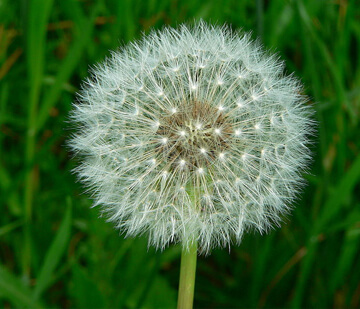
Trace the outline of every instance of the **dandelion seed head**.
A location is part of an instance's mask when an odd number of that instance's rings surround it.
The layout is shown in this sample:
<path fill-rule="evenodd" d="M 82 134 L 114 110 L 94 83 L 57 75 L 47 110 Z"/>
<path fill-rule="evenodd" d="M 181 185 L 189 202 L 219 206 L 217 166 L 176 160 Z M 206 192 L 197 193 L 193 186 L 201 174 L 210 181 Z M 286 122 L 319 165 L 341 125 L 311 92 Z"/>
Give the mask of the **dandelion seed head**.
<path fill-rule="evenodd" d="M 200 252 L 209 253 L 213 247 L 226 246 L 233 242 L 240 243 L 244 232 L 253 229 L 263 232 L 278 224 L 289 209 L 302 184 L 301 172 L 305 171 L 310 159 L 308 140 L 313 131 L 312 112 L 301 92 L 301 84 L 293 76 L 284 76 L 282 63 L 249 39 L 249 35 L 233 31 L 227 26 L 219 27 L 200 22 L 192 26 L 181 25 L 178 29 L 167 28 L 152 33 L 114 53 L 111 57 L 93 69 L 92 76 L 84 85 L 71 116 L 78 129 L 70 143 L 73 150 L 83 158 L 76 170 L 80 178 L 94 193 L 95 205 L 101 205 L 103 213 L 127 236 L 148 234 L 149 244 L 162 249 L 171 243 L 182 242 L 185 247 L 197 239 Z"/>

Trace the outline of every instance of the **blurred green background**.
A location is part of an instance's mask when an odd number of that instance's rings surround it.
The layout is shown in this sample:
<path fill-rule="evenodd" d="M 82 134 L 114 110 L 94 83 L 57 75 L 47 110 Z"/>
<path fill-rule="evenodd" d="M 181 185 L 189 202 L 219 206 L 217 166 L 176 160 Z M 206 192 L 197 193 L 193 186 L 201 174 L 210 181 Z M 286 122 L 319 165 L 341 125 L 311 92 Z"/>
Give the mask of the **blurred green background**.
<path fill-rule="evenodd" d="M 196 308 L 360 308 L 360 129 L 359 122 L 360 100 L 360 1 L 288 0 L 257 1 L 179 0 L 168 1 L 92 0 L 0 0 L 0 136 L 1 146 L 0 169 L 0 308 L 175 308 L 180 258 L 180 246 L 172 246 L 162 253 L 148 248 L 146 238 L 125 239 L 103 218 L 99 218 L 99 209 L 90 209 L 91 201 L 71 172 L 76 163 L 66 149 L 65 142 L 71 131 L 66 121 L 75 94 L 83 78 L 87 76 L 89 67 L 109 55 L 109 51 L 148 32 L 151 27 L 159 28 L 166 24 L 175 26 L 182 22 L 203 19 L 207 21 L 231 24 L 234 29 L 242 28 L 260 39 L 265 47 L 277 52 L 286 62 L 288 72 L 294 72 L 305 83 L 305 92 L 314 104 L 319 124 L 313 147 L 314 157 L 310 175 L 305 176 L 309 183 L 299 198 L 291 215 L 281 229 L 272 230 L 268 235 L 247 234 L 240 246 L 214 251 L 210 256 L 198 258 L 195 300 Z"/>

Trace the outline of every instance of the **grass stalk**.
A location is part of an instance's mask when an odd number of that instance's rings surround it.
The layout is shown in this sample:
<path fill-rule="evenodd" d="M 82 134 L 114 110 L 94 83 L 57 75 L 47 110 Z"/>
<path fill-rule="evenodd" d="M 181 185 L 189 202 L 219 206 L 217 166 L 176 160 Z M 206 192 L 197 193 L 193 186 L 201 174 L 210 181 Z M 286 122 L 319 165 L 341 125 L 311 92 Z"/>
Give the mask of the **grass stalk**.
<path fill-rule="evenodd" d="M 34 187 L 34 164 L 37 130 L 36 126 L 38 114 L 38 106 L 40 101 L 40 97 L 44 67 L 45 57 L 46 27 L 52 5 L 52 1 L 38 0 L 33 0 L 29 2 L 28 18 L 27 22 L 28 26 L 27 33 L 27 51 L 29 86 L 28 114 L 25 151 L 25 167 L 26 171 L 24 191 L 24 247 L 22 257 L 22 268 L 24 279 L 28 281 L 30 277 L 31 259 L 31 230 Z"/>

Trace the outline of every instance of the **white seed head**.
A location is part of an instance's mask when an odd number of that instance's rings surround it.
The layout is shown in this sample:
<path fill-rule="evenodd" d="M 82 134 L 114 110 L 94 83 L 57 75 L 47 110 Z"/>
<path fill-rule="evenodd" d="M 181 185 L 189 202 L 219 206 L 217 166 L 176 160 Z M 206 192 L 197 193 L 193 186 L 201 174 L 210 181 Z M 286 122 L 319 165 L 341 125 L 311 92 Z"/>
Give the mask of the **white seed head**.
<path fill-rule="evenodd" d="M 302 87 L 293 76 L 283 76 L 284 65 L 249 39 L 249 35 L 231 31 L 227 26 L 219 27 L 200 22 L 191 27 L 183 25 L 176 29 L 169 28 L 151 32 L 148 36 L 123 48 L 92 70 L 93 78 L 87 80 L 72 113 L 72 119 L 79 128 L 69 144 L 83 159 L 77 170 L 80 179 L 94 191 L 95 205 L 99 205 L 120 230 L 130 236 L 147 233 L 150 245 L 164 249 L 170 242 L 182 242 L 186 248 L 194 239 L 198 241 L 201 253 L 209 253 L 213 247 L 227 246 L 232 242 L 240 243 L 244 231 L 255 229 L 262 232 L 279 223 L 288 210 L 302 183 L 301 172 L 305 170 L 309 161 L 308 138 L 313 132 L 312 110 L 306 103 L 306 98 L 300 94 Z"/>

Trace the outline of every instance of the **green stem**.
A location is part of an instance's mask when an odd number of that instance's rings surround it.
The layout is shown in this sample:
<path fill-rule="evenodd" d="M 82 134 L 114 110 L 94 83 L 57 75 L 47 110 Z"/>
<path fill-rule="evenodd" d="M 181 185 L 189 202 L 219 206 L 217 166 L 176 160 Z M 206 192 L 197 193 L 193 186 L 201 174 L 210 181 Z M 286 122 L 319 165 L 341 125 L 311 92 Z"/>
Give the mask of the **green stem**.
<path fill-rule="evenodd" d="M 184 247 L 182 251 L 181 259 L 180 276 L 179 288 L 178 301 L 178 309 L 192 309 L 193 307 L 194 290 L 195 284 L 195 279 L 197 256 L 197 243 L 195 240 L 188 248 Z"/>

